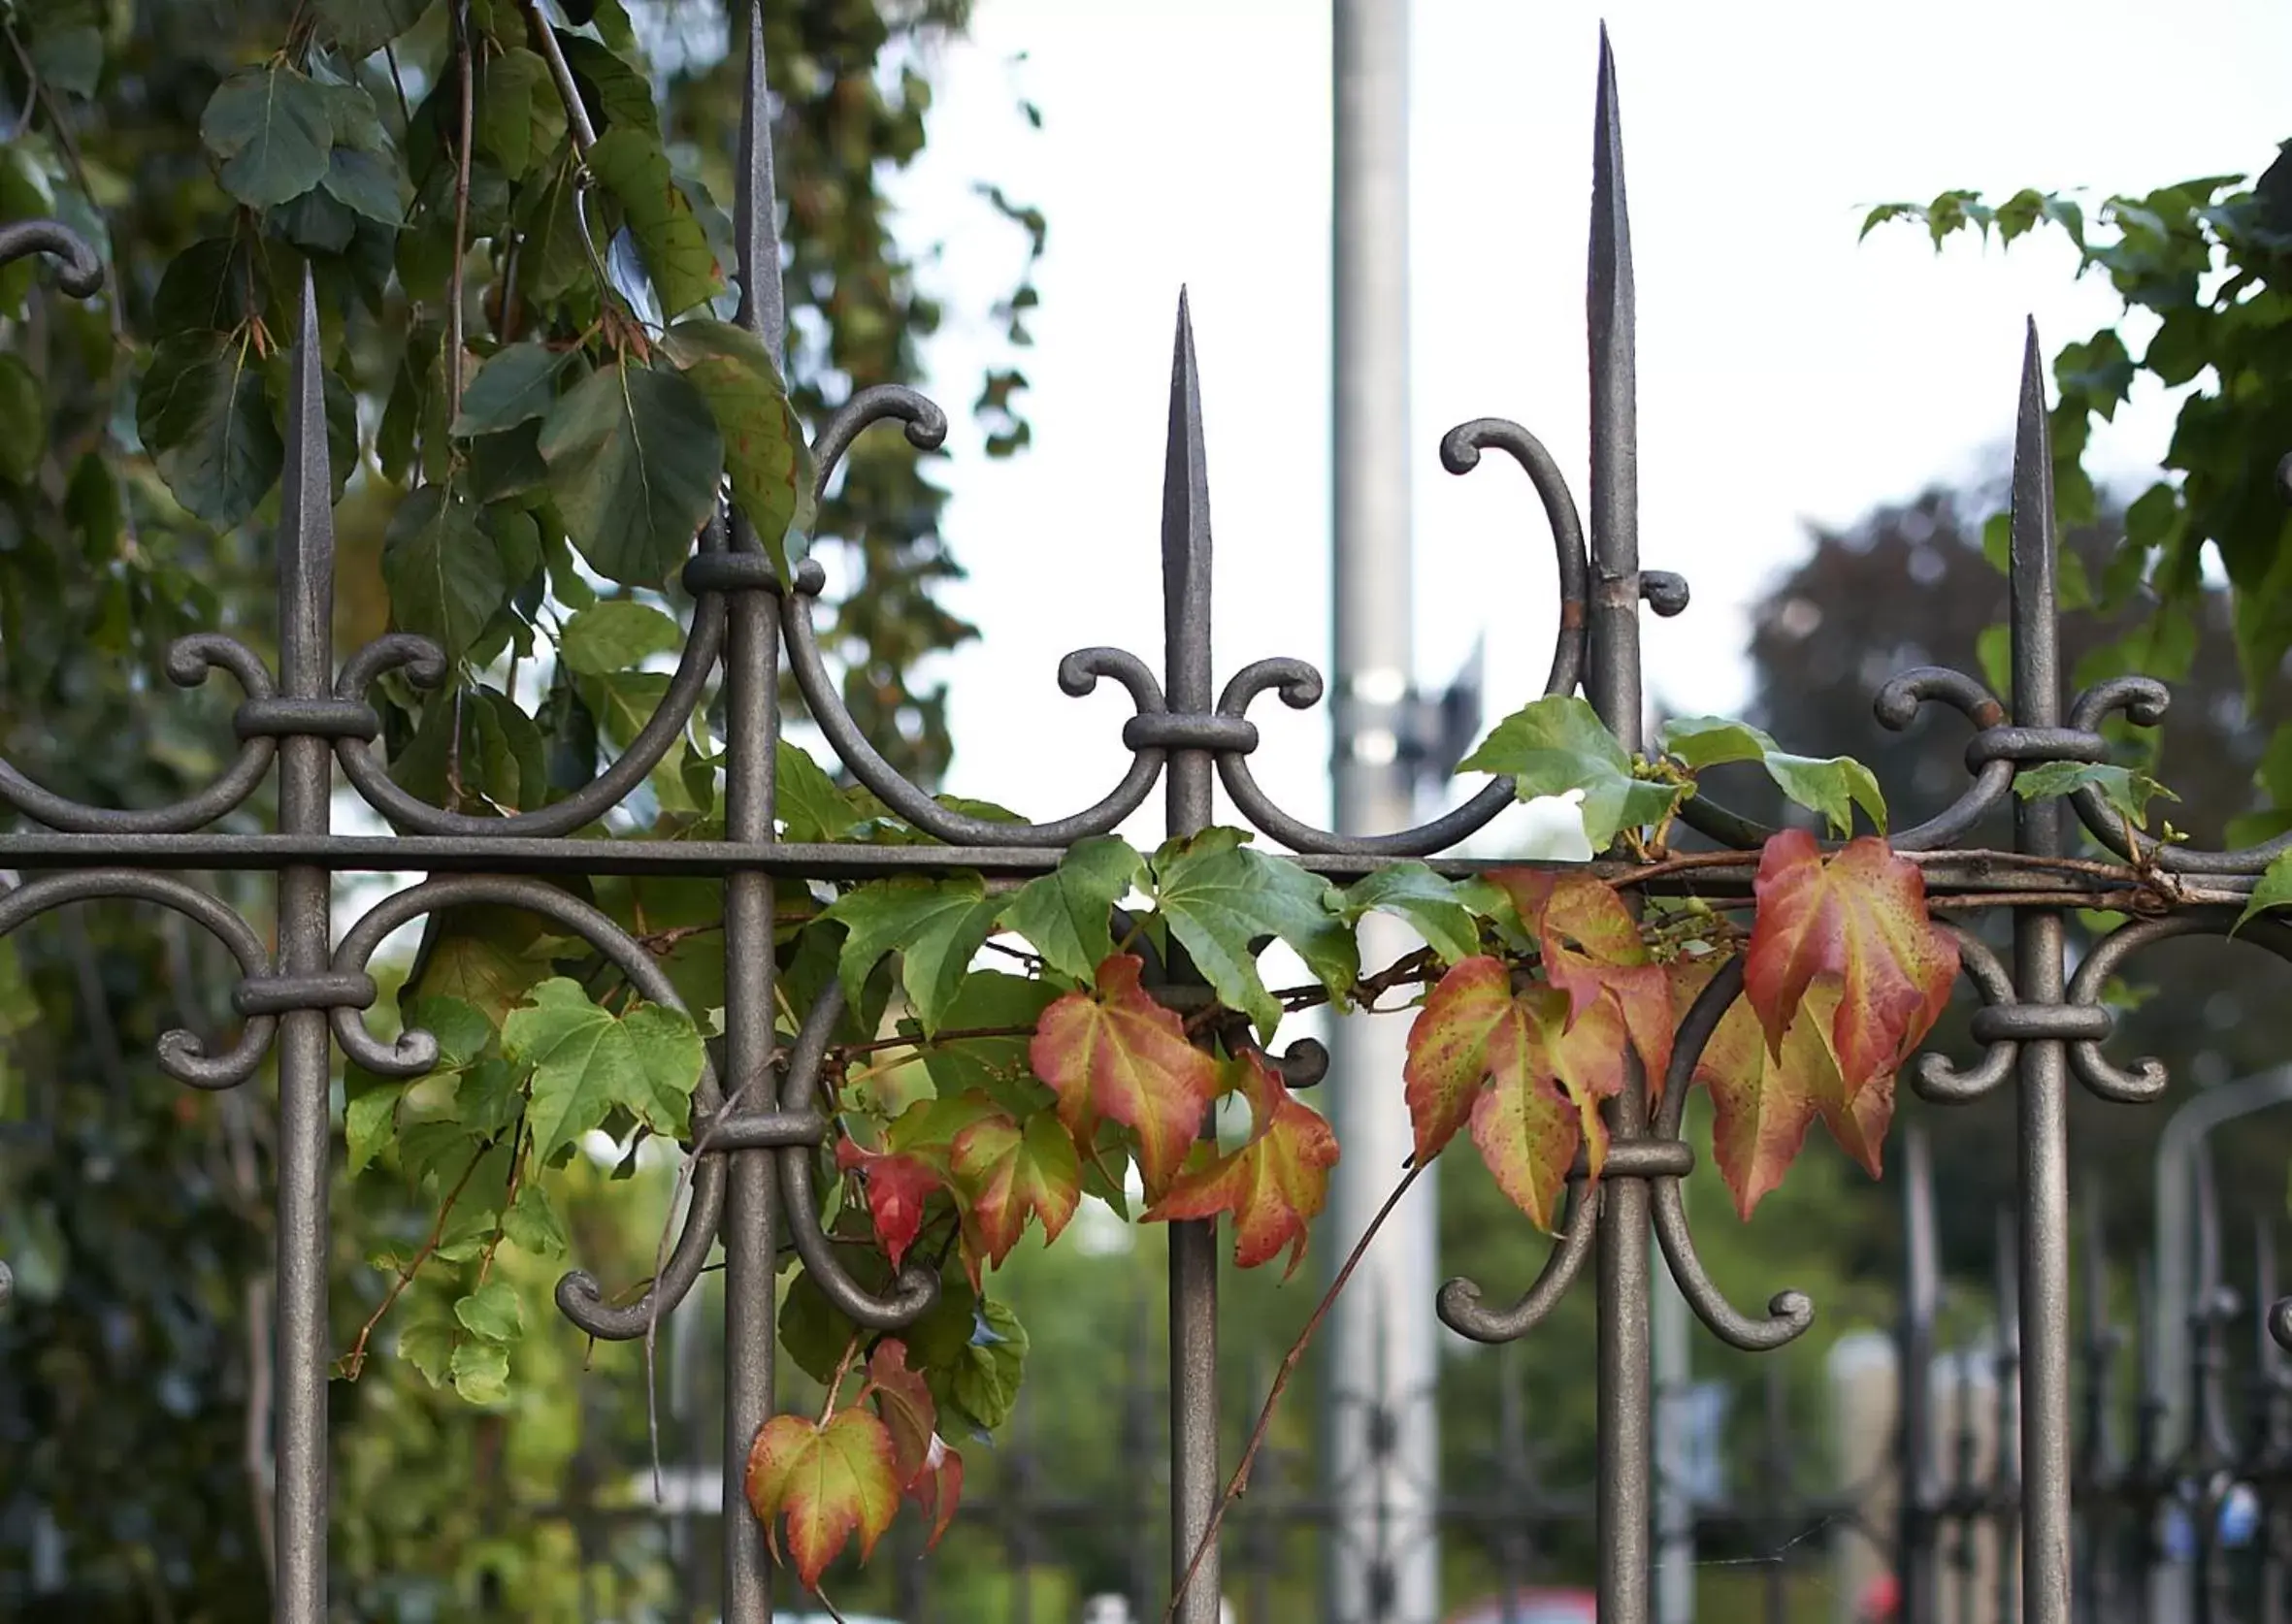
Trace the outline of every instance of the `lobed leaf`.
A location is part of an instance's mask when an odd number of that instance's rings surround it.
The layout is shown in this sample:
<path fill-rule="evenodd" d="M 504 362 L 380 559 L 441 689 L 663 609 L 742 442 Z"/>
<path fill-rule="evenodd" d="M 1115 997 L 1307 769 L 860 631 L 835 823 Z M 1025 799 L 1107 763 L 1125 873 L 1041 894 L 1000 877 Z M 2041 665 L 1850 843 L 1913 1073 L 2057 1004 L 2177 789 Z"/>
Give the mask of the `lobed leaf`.
<path fill-rule="evenodd" d="M 1029 1117 L 1023 1124 L 1001 1111 L 994 1111 L 966 1125 L 952 1140 L 951 1166 L 965 1198 L 970 1233 L 988 1263 L 999 1267 L 1019 1241 L 1030 1218 L 1040 1218 L 1046 1242 L 1056 1242 L 1080 1203 L 1081 1167 L 1073 1143 L 1060 1120 L 1046 1112 Z"/>
<path fill-rule="evenodd" d="M 841 1171 L 860 1173 L 875 1233 L 895 1270 L 901 1264 L 920 1232 L 929 1196 L 946 1184 L 943 1170 L 925 1157 L 907 1153 L 868 1152 L 848 1138 L 839 1138 L 836 1147 L 836 1164 Z"/>
<path fill-rule="evenodd" d="M 1289 1248 L 1285 1279 L 1294 1272 L 1305 1251 L 1311 1224 L 1326 1203 L 1329 1172 L 1339 1158 L 1339 1146 L 1327 1121 L 1298 1101 L 1254 1052 L 1246 1051 L 1231 1064 L 1252 1110 L 1253 1133 L 1241 1147 L 1220 1155 L 1213 1146 L 1202 1145 L 1163 1196 L 1142 1215 L 1144 1221 L 1202 1219 L 1224 1213 L 1234 1216 L 1235 1264 L 1242 1268 L 1256 1268 Z"/>
<path fill-rule="evenodd" d="M 2015 792 L 2024 800 L 2067 796 L 2086 787 L 2097 791 L 2105 803 L 2139 828 L 2145 828 L 2149 801 L 2159 796 L 2177 802 L 2179 796 L 2148 775 L 2121 765 L 2095 763 L 2050 762 L 2020 770 L 2013 781 Z"/>
<path fill-rule="evenodd" d="M 661 1134 L 681 1137 L 704 1057 L 700 1036 L 686 1017 L 659 1006 L 641 1004 L 621 1019 L 592 1003 L 577 982 L 555 977 L 533 988 L 529 1006 L 509 1011 L 503 1027 L 503 1048 L 513 1061 L 533 1068 L 528 1117 L 538 1156 L 544 1162 L 621 1108 Z"/>
<path fill-rule="evenodd" d="M 1850 834 L 1854 808 L 1859 807 L 1882 833 L 1886 828 L 1886 809 L 1877 779 L 1866 766 L 1849 757 L 1812 758 L 1785 752 L 1765 731 L 1732 719 L 1700 716 L 1670 719 L 1657 731 L 1657 748 L 1694 770 L 1733 762 L 1757 761 L 1788 798 L 1820 814 L 1835 834 Z"/>
<path fill-rule="evenodd" d="M 1259 975 L 1253 944 L 1261 937 L 1276 937 L 1288 944 L 1341 1005 L 1359 976 L 1358 951 L 1352 931 L 1326 909 L 1326 885 L 1295 863 L 1252 849 L 1243 830 L 1211 828 L 1196 835 L 1168 842 L 1152 859 L 1156 905 L 1171 932 L 1226 1006 L 1248 1014 L 1262 1039 L 1272 1037 L 1283 1013 Z"/>
<path fill-rule="evenodd" d="M 972 960 L 992 930 L 1000 900 L 988 897 L 983 880 L 976 873 L 960 873 L 941 879 L 899 878 L 870 882 L 841 895 L 821 917 L 843 924 L 847 929 L 837 967 L 847 1001 L 856 1009 L 863 1002 L 865 984 L 878 962 L 891 952 L 900 954 L 901 984 L 926 1034 L 937 1030 L 944 1013 L 960 991 Z"/>
<path fill-rule="evenodd" d="M 1043 1012 L 1029 1050 L 1033 1070 L 1058 1095 L 1060 1118 L 1078 1142 L 1089 1142 L 1101 1116 L 1131 1128 L 1138 1136 L 1140 1168 L 1150 1197 L 1165 1191 L 1178 1173 L 1218 1088 L 1217 1069 L 1208 1056 L 1192 1045 L 1176 1013 L 1154 1001 L 1139 984 L 1144 962 L 1134 955 L 1117 953 L 1099 963 L 1093 991 L 1064 994 Z"/>
<path fill-rule="evenodd" d="M 1479 924 L 1454 883 L 1441 877 L 1422 861 L 1408 861 L 1380 867 L 1346 889 L 1331 888 L 1326 905 L 1350 926 L 1371 911 L 1387 912 L 1400 918 L 1420 934 L 1444 962 L 1455 963 L 1479 951 Z"/>
<path fill-rule="evenodd" d="M 1115 836 L 1097 836 L 1079 841 L 1063 855 L 1056 869 L 1026 884 L 1002 907 L 999 923 L 1030 943 L 1051 968 L 1081 983 L 1092 980 L 1097 965 L 1112 953 L 1111 912 L 1145 877 L 1145 861 L 1126 842 Z"/>
<path fill-rule="evenodd" d="M 802 1584 L 815 1591 L 824 1570 L 857 1533 L 863 1559 L 869 1555 L 896 1514 L 900 1495 L 892 1438 L 883 1421 L 864 1409 L 851 1407 L 821 1423 L 787 1413 L 768 1419 L 753 1440 L 745 1476 L 746 1497 L 757 1517 L 765 1524 L 777 1551 L 777 1524 L 785 1517 L 789 1552 Z"/>
<path fill-rule="evenodd" d="M 1513 776 L 1518 796 L 1523 801 L 1581 790 L 1584 829 L 1593 850 L 1605 850 L 1622 829 L 1656 824 L 1671 812 L 1683 788 L 1634 778 L 1630 757 L 1587 700 L 1573 695 L 1542 697 L 1501 722 L 1458 767 Z"/>

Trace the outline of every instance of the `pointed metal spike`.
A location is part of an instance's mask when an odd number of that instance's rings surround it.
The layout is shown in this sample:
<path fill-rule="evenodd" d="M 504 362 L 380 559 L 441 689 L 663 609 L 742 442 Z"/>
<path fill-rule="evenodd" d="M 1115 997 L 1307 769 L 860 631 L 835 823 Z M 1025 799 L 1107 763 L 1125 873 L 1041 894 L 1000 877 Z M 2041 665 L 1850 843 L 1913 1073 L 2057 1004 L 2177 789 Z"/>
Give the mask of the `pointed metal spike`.
<path fill-rule="evenodd" d="M 1199 385 L 1187 292 L 1180 290 L 1170 389 L 1162 533 L 1165 615 L 1165 677 L 1167 702 L 1174 713 L 1206 713 L 1213 705 L 1210 635 L 1211 533 Z"/>
<path fill-rule="evenodd" d="M 2056 548 L 2051 456 L 2044 379 L 2044 361 L 2033 317 L 2027 328 L 2014 442 L 2010 540 L 2014 721 L 2024 725 L 2052 725 L 2059 702 L 2055 646 L 2056 603 Z"/>
<path fill-rule="evenodd" d="M 751 0 L 748 10 L 748 54 L 743 97 L 736 231 L 742 296 L 738 321 L 762 339 L 775 361 L 785 364 L 786 327 L 780 244 L 777 233 L 775 182 L 762 0 Z"/>
<path fill-rule="evenodd" d="M 313 276 L 305 267 L 292 364 L 278 536 L 279 571 L 279 684 L 281 693 L 292 698 L 323 698 L 331 693 L 331 610 L 333 600 L 334 536 L 332 525 L 332 486 L 324 395 L 325 372 Z"/>
<path fill-rule="evenodd" d="M 1614 50 L 1602 25 L 1597 91 L 1588 293 L 1591 399 L 1590 538 L 1594 580 L 1591 613 L 1592 649 L 1586 690 L 1604 719 L 1628 747 L 1636 747 L 1643 722 L 1638 652 L 1638 578 L 1635 296 Z"/>

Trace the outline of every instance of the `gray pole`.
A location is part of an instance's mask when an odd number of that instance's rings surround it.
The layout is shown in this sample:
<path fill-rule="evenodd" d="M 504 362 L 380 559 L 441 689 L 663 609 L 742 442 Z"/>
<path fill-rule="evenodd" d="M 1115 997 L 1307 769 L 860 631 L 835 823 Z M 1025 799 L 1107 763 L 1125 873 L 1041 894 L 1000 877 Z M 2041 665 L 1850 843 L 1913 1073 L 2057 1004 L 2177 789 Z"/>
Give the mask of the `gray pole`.
<path fill-rule="evenodd" d="M 1407 0 L 1333 0 L 1333 581 L 1335 826 L 1347 834 L 1393 831 L 1413 822 L 1413 780 L 1401 749 L 1412 684 L 1407 326 Z M 1439 1617 L 1439 1570 L 1434 1514 L 1437 1464 L 1435 1320 L 1427 1298 L 1436 1278 L 1434 1180 L 1429 1171 L 1391 1218 L 1336 1306 L 1326 1329 L 1326 1459 L 1333 1506 L 1327 1594 L 1331 1619 L 1344 1624 L 1407 1624 Z M 1326 1100 L 1345 1153 L 1333 1176 L 1326 1258 L 1341 1259 L 1398 1180 L 1414 1141 L 1401 1088 L 1406 1022 L 1392 1018 L 1335 1022 Z M 1361 922 L 1363 965 L 1380 965 L 1411 949 L 1415 938 L 1381 914 Z"/>

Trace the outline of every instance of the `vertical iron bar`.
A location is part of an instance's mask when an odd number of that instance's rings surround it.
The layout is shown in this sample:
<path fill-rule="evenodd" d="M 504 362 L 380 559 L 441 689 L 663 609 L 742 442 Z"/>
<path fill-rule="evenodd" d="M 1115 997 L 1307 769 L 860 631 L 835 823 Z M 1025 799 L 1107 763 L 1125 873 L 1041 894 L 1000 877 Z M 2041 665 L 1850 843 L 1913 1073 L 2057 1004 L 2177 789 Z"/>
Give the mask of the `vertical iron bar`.
<path fill-rule="evenodd" d="M 1785 1393 L 1781 1363 L 1769 1358 L 1763 1370 L 1762 1496 L 1766 1499 L 1768 1514 L 1763 1537 L 1774 1556 L 1765 1566 L 1763 1590 L 1765 1624 L 1788 1624 L 1787 1550 L 1795 1536 L 1796 1508 L 1792 1491 Z"/>
<path fill-rule="evenodd" d="M 2286 1572 L 2287 1542 L 2292 1539 L 2292 1508 L 2287 1507 L 2285 1476 L 2292 1463 L 2288 1455 L 2284 1351 L 2268 1329 L 2269 1309 L 2277 1297 L 2274 1220 L 2263 1215 L 2255 1219 L 2255 1315 L 2256 1341 L 2254 1381 L 2255 1491 L 2261 1496 L 2260 1518 L 2255 1537 L 2259 1547 L 2258 1572 L 2261 1610 L 2256 1624 L 2287 1624 L 2292 1614 L 2292 1575 Z"/>
<path fill-rule="evenodd" d="M 732 1152 L 724 1222 L 725 1283 L 724 1624 L 769 1624 L 774 1609 L 763 1530 L 744 1501 L 742 1478 L 751 1439 L 772 1411 L 774 1382 L 777 1170 L 770 1150 Z M 731 596 L 726 647 L 726 830 L 732 841 L 772 841 L 778 712 L 778 626 L 772 598 L 753 589 Z M 773 1104 L 774 955 L 772 880 L 762 871 L 741 869 L 725 880 L 727 1094 L 746 1093 L 758 1106 Z M 785 331 L 761 0 L 747 6 L 747 64 L 740 143 L 737 231 L 742 298 L 738 319 L 784 365 Z M 737 551 L 761 550 L 747 516 L 735 511 L 731 538 Z"/>
<path fill-rule="evenodd" d="M 1903 1624 L 1938 1624 L 1940 1614 L 1935 1524 L 1930 1510 L 1935 1480 L 1932 1387 L 1939 1276 L 1930 1152 L 1923 1128 L 1913 1125 L 1906 1136 L 1903 1169 L 1903 1214 L 1906 1266 L 1905 1298 L 1898 1341 L 1899 1436 L 1897 1445 L 1899 1468 L 1896 1566 Z"/>
<path fill-rule="evenodd" d="M 1177 715 L 1207 715 L 1214 707 L 1211 639 L 1211 537 L 1199 390 L 1188 301 L 1180 292 L 1170 395 L 1162 534 L 1165 620 L 1165 684 L 1168 708 Z M 1218 1502 L 1217 1220 L 1179 1221 L 1169 1226 L 1171 1492 L 1173 1581 L 1182 1580 Z M 1213 756 L 1200 749 L 1172 749 L 1166 770 L 1166 826 L 1170 835 L 1192 835 L 1213 822 Z M 1215 1548 L 1205 1555 L 1177 1612 L 1177 1624 L 1217 1624 L 1220 1611 L 1220 1561 Z"/>
<path fill-rule="evenodd" d="M 1991 1470 L 1994 1534 L 1997 1565 L 1995 1608 L 1998 1624 L 2012 1624 L 2017 1615 L 2014 1555 L 2018 1532 L 2015 1506 L 2018 1471 L 2014 1442 L 2021 1373 L 2015 1267 L 2016 1228 L 2011 1209 L 1999 1212 L 1997 1225 L 1997 1343 L 1993 1365 L 1994 1436 Z"/>
<path fill-rule="evenodd" d="M 2024 1042 L 2018 1055 L 2021 1322 L 2025 1348 L 2021 1424 L 2021 1531 L 2022 1616 L 2027 1624 L 2068 1624 L 2070 1603 L 2068 1166 L 2065 1052 L 2056 1038 Z M 2027 334 L 2016 434 L 2011 528 L 2013 719 L 2023 727 L 2055 727 L 2061 720 L 2055 589 L 2055 546 L 2050 458 L 2040 349 L 2033 320 Z M 2014 983 L 2021 1000 L 2032 1005 L 2058 1004 L 2064 996 L 2064 920 L 2058 909 L 2017 909 L 2014 913 Z M 2015 799 L 2016 850 L 2055 858 L 2065 850 L 2057 799 Z"/>
<path fill-rule="evenodd" d="M 1634 296 L 1614 55 L 1603 25 L 1595 119 L 1594 176 L 1588 302 L 1591 395 L 1591 588 L 1588 698 L 1627 752 L 1639 749 L 1643 720 L 1639 650 Z M 1650 1624 L 1653 1559 L 1651 1520 L 1652 1408 L 1649 1191 L 1640 1178 L 1603 1180 L 1597 1224 L 1598 1413 L 1600 1447 L 1597 1479 L 1597 1597 L 1601 1624 Z M 1622 1092 L 1605 1106 L 1614 1142 L 1629 1142 L 1645 1135 L 1648 1116 L 1646 1077 L 1633 1060 Z"/>
<path fill-rule="evenodd" d="M 276 1615 L 281 1624 L 320 1624 L 327 1611 L 328 1444 L 327 1440 L 330 1097 L 330 1039 L 327 1013 L 310 1008 L 282 1015 L 277 1040 L 279 1092 L 277 1251 Z M 333 530 L 319 328 L 313 278 L 306 269 L 302 286 L 278 544 L 279 688 L 287 698 L 323 699 L 332 690 Z M 330 874 L 322 867 L 296 864 L 279 873 L 278 925 L 280 967 L 289 976 L 322 974 L 331 964 Z M 288 736 L 279 741 L 279 830 L 294 835 L 325 834 L 330 826 L 331 748 L 322 736 Z"/>

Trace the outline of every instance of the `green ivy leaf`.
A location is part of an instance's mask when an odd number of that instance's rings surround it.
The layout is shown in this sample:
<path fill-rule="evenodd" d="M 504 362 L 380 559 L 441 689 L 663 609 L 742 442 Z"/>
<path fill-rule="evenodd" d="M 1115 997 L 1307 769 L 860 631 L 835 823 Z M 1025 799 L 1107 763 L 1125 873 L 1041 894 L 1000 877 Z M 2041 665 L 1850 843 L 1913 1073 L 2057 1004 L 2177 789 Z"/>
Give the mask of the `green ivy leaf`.
<path fill-rule="evenodd" d="M 458 1395 L 471 1404 L 484 1406 L 500 1404 L 508 1399 L 508 1357 L 507 1348 L 497 1344 L 476 1340 L 466 1340 L 453 1349 L 450 1365 L 452 1383 Z"/>
<path fill-rule="evenodd" d="M 470 379 L 449 431 L 455 438 L 468 438 L 505 431 L 531 420 L 545 417 L 556 403 L 558 381 L 578 357 L 577 349 L 557 350 L 538 341 L 527 341 L 508 345 L 490 357 Z"/>
<path fill-rule="evenodd" d="M 497 546 L 479 524 L 479 509 L 451 484 L 420 486 L 402 501 L 386 531 L 380 566 L 398 627 L 435 641 L 451 661 L 459 661 L 507 602 L 510 584 Z"/>
<path fill-rule="evenodd" d="M 285 452 L 274 420 L 264 377 L 247 341 L 212 334 L 183 334 L 161 340 L 144 378 L 138 402 L 138 432 L 174 497 L 194 516 L 218 527 L 233 527 L 246 519 L 280 475 Z"/>
<path fill-rule="evenodd" d="M 1030 1338 L 1014 1313 L 1004 1304 L 983 1299 L 979 1302 L 973 1332 L 946 1381 L 946 1397 L 979 1428 L 989 1432 L 1002 1425 L 1011 1414 L 1023 1378 Z"/>
<path fill-rule="evenodd" d="M 1351 926 L 1370 911 L 1386 911 L 1407 922 L 1445 962 L 1452 963 L 1480 952 L 1478 924 L 1456 886 L 1420 861 L 1408 861 L 1378 868 L 1346 890 L 1331 889 L 1327 904 Z"/>
<path fill-rule="evenodd" d="M 665 313 L 671 317 L 711 300 L 726 289 L 723 276 L 701 223 L 675 182 L 669 160 L 652 129 L 631 125 L 609 129 L 597 140 L 588 156 L 588 167 L 604 189 L 619 202 Z"/>
<path fill-rule="evenodd" d="M 1681 788 L 1634 779 L 1630 758 L 1588 702 L 1576 696 L 1549 696 L 1535 700 L 1500 723 L 1458 768 L 1514 776 L 1518 797 L 1524 800 L 1576 789 L 1585 791 L 1582 812 L 1587 836 L 1594 851 L 1606 849 L 1622 829 L 1659 823 L 1675 805 Z"/>
<path fill-rule="evenodd" d="M 845 839 L 864 816 L 835 780 L 802 748 L 782 738 L 776 749 L 776 806 L 784 839 L 799 843 L 831 842 Z"/>
<path fill-rule="evenodd" d="M 2021 770 L 2014 779 L 2014 791 L 2024 800 L 2067 796 L 2082 787 L 2097 790 L 2105 803 L 2140 828 L 2145 828 L 2148 804 L 2157 796 L 2177 802 L 2179 796 L 2146 774 L 2116 764 L 2051 761 Z"/>
<path fill-rule="evenodd" d="M 934 1045 L 921 1052 L 920 1064 L 941 1101 L 951 1101 L 975 1089 L 983 1092 L 1021 1120 L 1053 1103 L 1054 1095 L 1032 1075 L 1029 1035 L 996 1038 L 971 1038 Z M 944 1013 L 944 1027 L 957 1030 L 1017 1029 L 1028 1035 L 1061 989 L 1050 980 L 981 970 L 970 973 Z"/>
<path fill-rule="evenodd" d="M 518 179 L 552 149 L 565 131 L 565 118 L 546 65 L 540 55 L 522 47 L 515 47 L 488 59 L 482 70 L 475 98 L 475 130 L 477 150 L 492 158 L 511 181 Z"/>
<path fill-rule="evenodd" d="M 2285 853 L 2273 860 L 2264 870 L 2235 926 L 2239 929 L 2258 914 L 2292 905 L 2292 853 Z"/>
<path fill-rule="evenodd" d="M 1657 747 L 1694 771 L 1729 763 L 1757 761 L 1788 798 L 1820 814 L 1836 835 L 1850 834 L 1854 808 L 1859 806 L 1882 834 L 1887 823 L 1883 797 L 1873 773 L 1861 763 L 1848 757 L 1817 759 L 1785 752 L 1763 731 L 1731 719 L 1705 716 L 1671 719 L 1658 730 Z"/>
<path fill-rule="evenodd" d="M 333 142 L 332 117 L 325 95 L 310 78 L 278 61 L 265 67 L 245 70 L 224 81 L 212 95 L 201 119 L 202 142 L 219 162 L 222 186 L 241 202 L 258 210 L 283 204 L 319 185 L 326 175 Z"/>
<path fill-rule="evenodd" d="M 558 643 L 560 656 L 574 672 L 600 677 L 634 667 L 650 656 L 673 651 L 681 644 L 682 633 L 676 621 L 656 607 L 627 600 L 606 600 L 576 613 L 567 622 Z"/>
<path fill-rule="evenodd" d="M 372 1163 L 395 1132 L 397 1109 L 403 1093 L 403 1088 L 392 1081 L 377 1080 L 364 1092 L 354 1094 L 345 1101 L 344 1125 L 348 1173 L 354 1178 Z"/>
<path fill-rule="evenodd" d="M 983 880 L 976 873 L 959 873 L 942 879 L 900 878 L 871 882 L 842 895 L 822 915 L 848 927 L 837 967 L 847 1001 L 855 1008 L 862 1002 L 866 984 L 876 963 L 895 950 L 901 956 L 901 984 L 926 1033 L 937 1030 L 943 1013 L 959 991 L 972 959 L 992 930 L 1000 902 L 988 897 Z"/>
<path fill-rule="evenodd" d="M 704 1057 L 700 1037 L 688 1019 L 657 1006 L 642 1005 L 621 1020 L 591 1002 L 576 981 L 555 977 L 533 988 L 530 1006 L 510 1011 L 503 1026 L 503 1045 L 512 1061 L 534 1067 L 528 1117 L 538 1156 L 544 1162 L 620 1108 L 662 1134 L 680 1135 L 686 1125 L 684 1106 L 697 1083 Z"/>
<path fill-rule="evenodd" d="M 0 476 L 18 486 L 28 484 L 39 468 L 48 441 L 46 409 L 40 386 L 30 370 L 13 354 L 0 355 Z"/>
<path fill-rule="evenodd" d="M 1143 858 L 1123 839 L 1108 835 L 1079 841 L 1063 856 L 1056 869 L 1026 884 L 1003 905 L 999 923 L 1029 942 L 1051 968 L 1084 985 L 1092 981 L 1098 963 L 1112 953 L 1111 909 L 1144 880 Z"/>
<path fill-rule="evenodd" d="M 1261 980 L 1252 944 L 1260 936 L 1277 936 L 1298 954 L 1311 973 L 1341 1001 L 1359 974 L 1354 933 L 1326 909 L 1327 885 L 1293 862 L 1260 853 L 1244 843 L 1249 836 L 1232 828 L 1215 828 L 1165 844 L 1152 859 L 1156 904 L 1170 930 L 1227 1006 L 1248 1014 L 1263 1038 L 1271 1038 L 1283 1013 Z"/>
<path fill-rule="evenodd" d="M 449 1378 L 458 1338 L 455 1326 L 447 1321 L 423 1321 L 406 1327 L 399 1335 L 397 1345 L 400 1355 L 425 1378 L 433 1387 L 442 1386 Z"/>
<path fill-rule="evenodd" d="M 626 585 L 659 585 L 683 560 L 695 536 L 713 511 L 725 458 L 722 438 L 700 390 L 678 374 L 622 362 L 601 369 L 558 401 L 544 420 L 539 448 L 549 469 L 549 488 L 570 538 L 598 574 Z"/>
<path fill-rule="evenodd" d="M 513 1287 L 504 1281 L 493 1279 L 454 1303 L 454 1316 L 475 1337 L 497 1344 L 509 1344 L 522 1336 L 524 1330 L 519 1297 Z"/>
<path fill-rule="evenodd" d="M 564 1254 L 569 1245 L 568 1236 L 544 1190 L 538 1182 L 530 1180 L 520 1186 L 516 1200 L 502 1214 L 502 1226 L 507 1239 L 521 1250 L 540 1258 L 551 1258 Z"/>
<path fill-rule="evenodd" d="M 793 579 L 793 563 L 803 556 L 813 519 L 811 458 L 775 362 L 761 340 L 741 326 L 697 316 L 671 326 L 662 338 L 662 350 L 703 393 L 722 433 L 735 498 L 785 581 Z"/>

